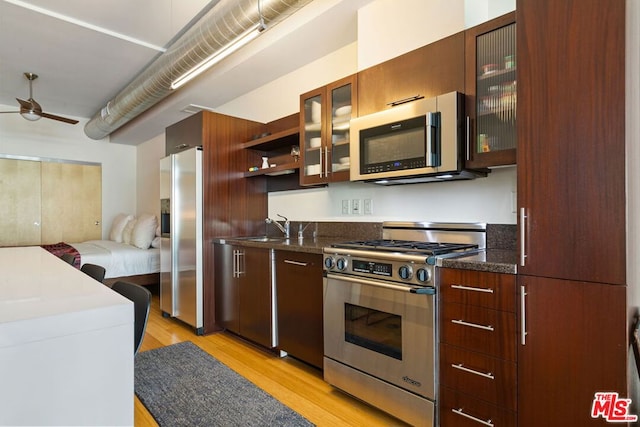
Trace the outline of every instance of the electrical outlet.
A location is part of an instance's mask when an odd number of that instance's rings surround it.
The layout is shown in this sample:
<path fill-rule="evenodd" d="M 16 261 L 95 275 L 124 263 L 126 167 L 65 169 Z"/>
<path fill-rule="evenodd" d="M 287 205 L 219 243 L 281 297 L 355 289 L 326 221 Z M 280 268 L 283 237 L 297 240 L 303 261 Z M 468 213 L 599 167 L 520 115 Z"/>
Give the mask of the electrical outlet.
<path fill-rule="evenodd" d="M 513 214 L 517 213 L 517 194 L 515 191 L 511 191 L 511 209 Z"/>
<path fill-rule="evenodd" d="M 373 213 L 373 208 L 372 199 L 364 199 L 363 202 L 363 213 L 366 215 L 372 215 Z"/>
<path fill-rule="evenodd" d="M 348 200 L 342 200 L 341 209 L 342 216 L 343 215 L 349 215 L 350 213 L 350 201 Z"/>
<path fill-rule="evenodd" d="M 352 199 L 351 202 L 351 211 L 353 215 L 358 215 L 362 214 L 361 207 L 361 200 L 359 199 Z"/>

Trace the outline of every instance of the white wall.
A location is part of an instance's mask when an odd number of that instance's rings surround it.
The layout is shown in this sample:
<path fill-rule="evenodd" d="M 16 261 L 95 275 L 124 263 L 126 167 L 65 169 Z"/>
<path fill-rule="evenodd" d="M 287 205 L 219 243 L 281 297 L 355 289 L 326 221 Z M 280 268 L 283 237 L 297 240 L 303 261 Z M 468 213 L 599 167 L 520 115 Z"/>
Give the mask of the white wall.
<path fill-rule="evenodd" d="M 465 16 L 465 28 L 470 28 L 493 18 L 515 10 L 515 0 L 464 0 Z"/>
<path fill-rule="evenodd" d="M 464 0 L 377 0 L 359 9 L 358 14 L 358 69 L 362 70 L 458 32 L 464 30 Z"/>
<path fill-rule="evenodd" d="M 165 157 L 165 137 L 164 133 L 142 144 L 137 147 L 137 162 L 136 166 L 137 176 L 136 182 L 137 201 L 136 211 L 138 215 L 145 213 L 153 214 L 160 219 L 159 163 L 161 158 Z"/>
<path fill-rule="evenodd" d="M 216 109 L 218 112 L 232 116 L 245 118 L 264 123 L 269 122 L 295 113 L 300 110 L 299 95 L 316 88 L 357 72 L 357 43 L 352 43 L 322 58 L 304 66 L 290 73 L 236 99 Z"/>
<path fill-rule="evenodd" d="M 387 187 L 366 183 L 336 183 L 324 188 L 273 193 L 269 194 L 269 216 L 275 218 L 275 214 L 282 214 L 291 220 L 310 221 L 340 221 L 377 222 L 387 220 L 470 222 L 478 221 L 499 224 L 515 224 L 516 220 L 513 204 L 515 193 L 515 167 L 494 170 L 490 177 L 468 181 L 449 182 L 392 186 Z M 342 200 L 354 200 L 371 199 L 373 211 L 372 215 L 342 215 Z"/>
<path fill-rule="evenodd" d="M 0 154 L 8 155 L 99 163 L 102 165 L 102 207 L 103 237 L 107 236 L 113 219 L 120 212 L 134 213 L 136 209 L 136 147 L 109 143 L 108 139 L 97 141 L 90 139 L 84 134 L 83 129 L 86 119 L 79 119 L 80 123 L 72 125 L 46 119 L 30 122 L 24 119 L 18 114 L 0 114 Z M 0 105 L 0 110 L 5 111 L 15 110 L 15 106 Z"/>
<path fill-rule="evenodd" d="M 636 0 L 627 0 L 626 44 L 626 59 L 627 63 L 626 76 L 626 145 L 627 197 L 627 270 L 628 310 L 630 322 L 640 309 L 640 180 L 640 172 L 638 168 L 640 161 L 640 124 L 637 119 L 640 114 L 640 51 L 640 3 Z M 634 405 L 634 414 L 640 414 L 640 382 L 635 363 L 633 352 L 629 351 L 629 396 L 632 400 Z"/>

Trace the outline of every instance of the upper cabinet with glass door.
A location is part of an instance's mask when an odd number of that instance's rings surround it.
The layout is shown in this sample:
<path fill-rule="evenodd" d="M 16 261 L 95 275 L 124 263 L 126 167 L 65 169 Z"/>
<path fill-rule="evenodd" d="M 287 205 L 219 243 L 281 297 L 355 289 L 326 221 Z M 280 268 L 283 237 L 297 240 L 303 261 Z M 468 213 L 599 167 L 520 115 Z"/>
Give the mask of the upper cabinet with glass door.
<path fill-rule="evenodd" d="M 350 118 L 357 117 L 356 92 L 356 74 L 304 94 L 300 98 L 300 146 L 302 165 L 300 172 L 300 185 L 313 185 L 324 184 L 329 182 L 348 181 L 350 176 L 349 141 L 349 132 Z"/>
<path fill-rule="evenodd" d="M 516 34 L 515 11 L 466 30 L 466 67 L 465 78 L 466 82 L 467 144 L 468 154 L 466 164 L 467 168 L 480 168 L 516 164 L 516 158 Z"/>

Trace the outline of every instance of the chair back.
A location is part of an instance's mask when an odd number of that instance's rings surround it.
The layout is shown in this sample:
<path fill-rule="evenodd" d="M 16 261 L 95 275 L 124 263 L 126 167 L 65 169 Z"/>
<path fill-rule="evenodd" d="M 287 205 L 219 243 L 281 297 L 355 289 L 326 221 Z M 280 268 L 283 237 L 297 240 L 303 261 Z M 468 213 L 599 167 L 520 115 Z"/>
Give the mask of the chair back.
<path fill-rule="evenodd" d="M 70 253 L 64 253 L 63 255 L 62 253 L 61 259 L 71 265 L 74 265 L 75 259 L 75 255 L 74 255 Z"/>
<path fill-rule="evenodd" d="M 134 355 L 137 354 L 139 348 L 142 342 L 145 331 L 151 303 L 152 295 L 150 291 L 144 287 L 139 285 L 124 281 L 118 281 L 112 285 L 111 289 L 134 302 L 134 330 Z"/>
<path fill-rule="evenodd" d="M 106 272 L 105 268 L 101 266 L 94 264 L 86 263 L 81 266 L 81 271 L 93 278 L 101 283 L 103 283 Z"/>

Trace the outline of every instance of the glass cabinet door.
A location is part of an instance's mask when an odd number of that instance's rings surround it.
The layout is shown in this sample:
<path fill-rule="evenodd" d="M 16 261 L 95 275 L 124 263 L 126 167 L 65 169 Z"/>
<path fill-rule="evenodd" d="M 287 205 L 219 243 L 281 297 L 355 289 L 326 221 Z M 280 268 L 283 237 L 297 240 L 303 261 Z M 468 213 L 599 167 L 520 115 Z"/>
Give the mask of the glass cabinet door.
<path fill-rule="evenodd" d="M 485 31 L 473 35 L 474 51 L 475 55 L 473 72 L 474 94 L 471 108 L 467 108 L 469 116 L 468 155 L 467 167 L 486 167 L 502 165 L 515 164 L 516 136 L 516 104 L 517 96 L 515 23 L 504 25 L 504 17 L 498 20 L 499 28 L 486 30 L 487 23 L 481 26 Z"/>
<path fill-rule="evenodd" d="M 349 180 L 350 172 L 350 154 L 349 141 L 350 122 L 351 118 L 356 117 L 357 111 L 354 104 L 355 96 L 354 91 L 355 89 L 354 76 L 334 83 L 328 87 L 328 92 L 331 105 L 331 117 L 329 121 L 330 137 L 328 144 L 330 150 L 331 168 L 329 177 L 331 181 L 345 181 Z"/>
<path fill-rule="evenodd" d="M 301 132 L 301 151 L 302 167 L 300 171 L 301 175 L 301 182 L 314 183 L 319 182 L 325 175 L 323 168 L 326 161 L 325 157 L 326 155 L 322 139 L 324 127 L 324 110 L 323 106 L 325 97 L 322 90 L 316 93 L 312 93 L 302 99 L 301 105 L 302 109 L 301 119 L 302 123 Z"/>
<path fill-rule="evenodd" d="M 301 116 L 301 141 L 300 145 L 302 163 L 300 185 L 315 185 L 338 181 L 348 181 L 350 176 L 349 145 L 350 118 L 357 117 L 357 109 L 355 105 L 356 76 L 353 75 L 302 95 L 300 100 Z"/>

